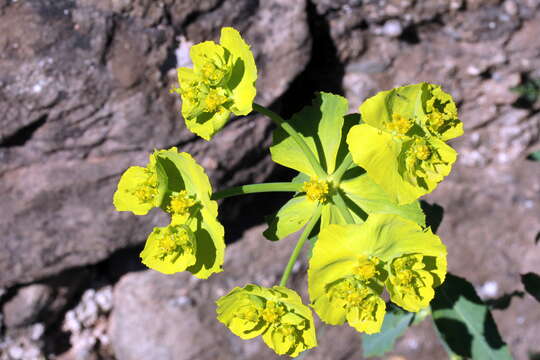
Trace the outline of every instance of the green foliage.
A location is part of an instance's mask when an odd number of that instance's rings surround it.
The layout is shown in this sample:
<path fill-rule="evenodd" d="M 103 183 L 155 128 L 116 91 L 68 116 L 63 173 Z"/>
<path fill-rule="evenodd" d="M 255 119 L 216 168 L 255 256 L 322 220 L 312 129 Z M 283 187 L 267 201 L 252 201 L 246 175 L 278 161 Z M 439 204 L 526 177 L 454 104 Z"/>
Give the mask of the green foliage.
<path fill-rule="evenodd" d="M 528 155 L 527 158 L 528 160 L 540 162 L 540 150 L 535 152 L 534 152 Z"/>
<path fill-rule="evenodd" d="M 263 233 L 269 240 L 279 240 L 301 229 L 307 222 L 319 202 L 323 208 L 321 226 L 334 223 L 347 224 L 342 207 L 334 201 L 336 196 L 342 197 L 355 223 L 362 223 L 370 213 L 397 214 L 425 226 L 425 217 L 417 201 L 406 205 L 397 205 L 383 189 L 370 179 L 365 171 L 347 159 L 348 151 L 346 141 L 347 130 L 360 121 L 359 116 L 345 116 L 349 104 L 343 97 L 327 93 L 318 93 L 311 106 L 306 107 L 291 118 L 290 125 L 299 135 L 318 160 L 325 173 L 325 178 L 319 178 L 308 157 L 292 136 L 279 127 L 274 132 L 273 144 L 270 149 L 273 161 L 299 171 L 299 175 L 292 181 L 301 181 L 305 184 L 302 194 L 298 194 L 283 206 L 276 215 L 268 218 L 269 228 Z M 341 169 L 342 174 L 337 176 L 337 169 Z"/>
<path fill-rule="evenodd" d="M 540 96 L 540 78 L 535 79 L 525 75 L 523 79 L 521 84 L 515 87 L 511 88 L 511 90 L 519 94 L 521 98 L 517 101 L 528 105 L 533 104 Z"/>
<path fill-rule="evenodd" d="M 483 360 L 513 359 L 507 346 L 502 339 L 487 305 L 479 298 L 471 284 L 467 280 L 448 273 L 446 280 L 436 291 L 436 295 L 431 304 L 433 318 L 439 335 L 448 352 L 453 356 Z"/>

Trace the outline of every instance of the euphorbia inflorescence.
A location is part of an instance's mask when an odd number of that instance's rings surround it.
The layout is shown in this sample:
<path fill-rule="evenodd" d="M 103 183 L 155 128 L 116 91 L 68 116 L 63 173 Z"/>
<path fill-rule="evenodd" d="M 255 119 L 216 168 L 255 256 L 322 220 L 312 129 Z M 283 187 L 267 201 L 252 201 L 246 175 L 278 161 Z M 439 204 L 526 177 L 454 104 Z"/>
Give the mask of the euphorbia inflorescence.
<path fill-rule="evenodd" d="M 255 285 L 249 284 L 242 288 L 235 288 L 228 294 L 220 298 L 217 302 L 217 307 L 218 320 L 225 324 L 235 334 L 243 339 L 249 339 L 261 335 L 265 343 L 281 355 L 286 354 L 294 357 L 303 351 L 317 345 L 313 317 L 308 307 L 302 303 L 300 296 L 294 291 L 282 286 L 275 286 L 271 288 L 265 288 Z"/>
<path fill-rule="evenodd" d="M 428 226 L 418 198 L 434 189 L 450 171 L 458 154 L 444 142 L 462 134 L 463 130 L 453 99 L 437 85 L 422 83 L 384 91 L 366 100 L 359 108 L 360 114 L 348 114 L 348 101 L 341 96 L 323 92 L 317 93 L 312 104 L 286 120 L 263 106 L 254 103 L 257 72 L 252 52 L 238 32 L 231 28 L 222 28 L 220 44 L 209 41 L 194 45 L 190 53 L 194 67 L 178 69 L 179 87 L 173 91 L 182 97 L 182 115 L 189 130 L 208 140 L 225 126 L 231 114 L 246 115 L 254 110 L 271 118 L 277 125 L 270 150 L 272 160 L 299 173 L 290 182 L 242 185 L 213 193 L 209 180 L 201 166 L 187 153 L 179 153 L 176 148 L 154 151 L 146 167 L 132 166 L 121 177 L 114 198 L 115 209 L 145 216 L 152 208 L 159 208 L 170 216 L 170 224 L 153 229 L 140 256 L 149 268 L 168 274 L 187 270 L 197 277 L 206 278 L 222 270 L 225 244 L 223 228 L 217 219 L 217 200 L 235 195 L 273 191 L 287 191 L 294 194 L 277 213 L 269 217 L 265 237 L 277 241 L 304 228 L 277 286 L 267 288 L 252 284 L 235 288 L 217 300 L 217 319 L 243 340 L 261 336 L 265 343 L 277 353 L 295 356 L 317 345 L 312 312 L 297 293 L 286 286 L 294 265 L 307 239 L 311 238 L 312 247 L 307 275 L 310 305 L 323 322 L 334 325 L 347 323 L 358 331 L 372 334 L 380 331 L 386 311 L 385 290 L 390 301 L 408 311 L 417 312 L 427 307 L 434 296 L 434 289 L 444 281 L 446 273 L 446 248 Z"/>
<path fill-rule="evenodd" d="M 182 114 L 189 129 L 196 134 L 208 140 L 226 124 L 232 111 L 235 115 L 248 115 L 252 110 L 252 105 L 256 92 L 254 84 L 257 74 L 254 58 L 248 46 L 237 31 L 232 28 L 222 28 L 220 44 L 208 41 L 195 45 L 191 48 L 190 55 L 194 65 L 193 69 L 189 68 L 178 68 L 179 87 L 174 89 L 173 92 L 180 94 L 182 99 Z"/>

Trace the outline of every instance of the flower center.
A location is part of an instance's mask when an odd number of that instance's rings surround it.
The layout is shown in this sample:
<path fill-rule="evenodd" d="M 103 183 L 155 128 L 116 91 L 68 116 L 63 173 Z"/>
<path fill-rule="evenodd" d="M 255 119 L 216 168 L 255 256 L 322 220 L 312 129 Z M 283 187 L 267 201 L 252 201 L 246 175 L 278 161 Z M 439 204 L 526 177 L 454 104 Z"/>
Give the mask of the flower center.
<path fill-rule="evenodd" d="M 203 65 L 203 66 L 201 70 L 201 73 L 205 79 L 209 82 L 213 84 L 217 84 L 221 82 L 221 81 L 224 77 L 226 72 L 222 69 L 218 67 L 212 62 L 208 62 Z"/>
<path fill-rule="evenodd" d="M 284 337 L 288 337 L 294 335 L 295 331 L 296 330 L 294 326 L 288 325 L 281 325 L 278 330 L 280 334 Z"/>
<path fill-rule="evenodd" d="M 392 114 L 392 121 L 386 124 L 386 129 L 390 132 L 395 136 L 404 136 L 410 129 L 413 125 L 411 120 L 405 117 L 398 114 Z"/>
<path fill-rule="evenodd" d="M 415 144 L 413 148 L 413 152 L 417 159 L 422 160 L 426 160 L 430 157 L 431 153 L 430 149 L 429 148 L 426 144 L 418 143 L 416 144 Z"/>
<path fill-rule="evenodd" d="M 392 270 L 394 274 L 392 281 L 398 288 L 399 286 L 401 292 L 412 295 L 416 295 L 418 288 L 425 286 L 420 276 L 417 271 L 421 271 L 423 267 L 422 256 L 412 254 L 414 255 L 405 255 L 394 260 L 392 264 Z"/>
<path fill-rule="evenodd" d="M 429 123 L 430 129 L 436 132 L 444 123 L 443 115 L 440 112 L 436 111 L 428 115 Z"/>
<path fill-rule="evenodd" d="M 375 314 L 378 306 L 381 305 L 377 301 L 378 297 L 370 294 L 363 298 L 361 303 L 357 304 L 360 309 L 359 314 L 360 320 L 367 320 L 372 321 L 376 319 L 376 315 Z"/>
<path fill-rule="evenodd" d="M 196 83 L 193 83 L 186 87 L 185 89 L 181 90 L 181 93 L 184 99 L 188 100 L 193 102 L 196 101 L 199 95 L 199 91 Z"/>
<path fill-rule="evenodd" d="M 380 261 L 378 258 L 374 257 L 359 256 L 358 265 L 353 269 L 353 273 L 361 280 L 365 281 L 375 277 L 380 273 L 376 268 Z"/>
<path fill-rule="evenodd" d="M 227 97 L 222 94 L 216 89 L 211 89 L 206 97 L 204 101 L 205 107 L 205 111 L 212 113 L 213 113 L 217 112 L 222 105 L 227 101 Z"/>
<path fill-rule="evenodd" d="M 162 229 L 157 228 L 154 231 L 158 238 L 158 253 L 157 257 L 162 260 L 169 255 L 181 255 L 187 252 L 194 254 L 195 252 L 195 244 L 192 238 L 184 228 L 179 226 L 169 226 Z"/>
<path fill-rule="evenodd" d="M 302 191 L 306 193 L 307 198 L 312 201 L 316 201 L 322 203 L 327 202 L 327 196 L 329 192 L 329 187 L 328 182 L 324 181 L 320 181 L 316 179 L 312 179 L 308 182 L 304 182 L 302 189 Z"/>
<path fill-rule="evenodd" d="M 262 317 L 265 321 L 269 323 L 273 323 L 275 322 L 283 315 L 284 311 L 281 305 L 276 303 L 273 301 L 267 301 L 265 309 L 262 312 Z"/>
<path fill-rule="evenodd" d="M 146 180 L 139 184 L 133 191 L 133 195 L 138 199 L 140 203 L 151 203 L 154 199 L 158 192 L 157 185 L 158 187 L 157 180 L 157 174 L 153 171 L 147 168 L 146 167 L 145 172 L 147 177 Z"/>
<path fill-rule="evenodd" d="M 433 134 L 440 135 L 450 128 L 458 124 L 459 122 L 456 106 L 449 95 L 443 92 L 441 88 L 437 87 L 431 89 L 432 93 L 432 97 L 426 101 L 426 108 L 428 119 L 428 127 Z"/>
<path fill-rule="evenodd" d="M 184 215 L 188 214 L 189 210 L 196 202 L 193 198 L 189 196 L 186 190 L 183 190 L 179 192 L 174 192 L 171 196 L 170 203 L 167 208 L 167 211 L 175 215 Z"/>

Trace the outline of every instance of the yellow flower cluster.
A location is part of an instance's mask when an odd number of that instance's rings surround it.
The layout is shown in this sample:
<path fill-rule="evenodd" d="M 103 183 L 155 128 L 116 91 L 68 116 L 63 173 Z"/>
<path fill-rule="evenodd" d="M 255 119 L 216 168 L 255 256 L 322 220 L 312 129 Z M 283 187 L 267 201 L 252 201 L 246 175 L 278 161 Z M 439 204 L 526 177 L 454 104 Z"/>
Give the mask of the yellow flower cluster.
<path fill-rule="evenodd" d="M 301 352 L 317 345 L 313 318 L 310 309 L 302 303 L 300 296 L 294 291 L 282 286 L 275 286 L 271 288 L 266 288 L 255 285 L 249 284 L 242 288 L 235 288 L 228 294 L 217 300 L 217 307 L 218 320 L 224 324 L 236 335 L 244 339 L 250 339 L 261 335 L 264 342 L 278 354 L 294 357 Z"/>
<path fill-rule="evenodd" d="M 321 181 L 317 179 L 312 179 L 308 182 L 304 182 L 302 187 L 302 191 L 305 192 L 308 199 L 314 202 L 324 203 L 328 200 L 329 186 L 328 182 L 324 181 Z"/>
<path fill-rule="evenodd" d="M 386 305 L 381 296 L 382 290 L 386 287 L 392 301 L 406 310 L 416 312 L 428 305 L 434 295 L 433 288 L 443 281 L 446 271 L 446 250 L 438 237 L 430 232 L 422 229 L 419 225 L 395 215 L 372 214 L 363 225 L 329 225 L 322 230 L 315 245 L 308 272 L 309 289 L 312 305 L 323 321 L 333 325 L 342 324 L 346 321 L 357 330 L 371 334 L 380 331 L 384 317 Z"/>
<path fill-rule="evenodd" d="M 200 278 L 206 278 L 212 274 L 221 271 L 225 247 L 223 227 L 217 220 L 217 203 L 210 199 L 211 188 L 208 178 L 202 169 L 188 153 L 178 153 L 176 147 L 168 150 L 157 150 L 150 156 L 150 160 L 146 167 L 132 166 L 122 175 L 113 199 L 117 211 L 130 211 L 137 215 L 145 215 L 150 209 L 158 207 L 170 214 L 172 220 L 167 227 L 155 227 L 148 237 L 144 248 L 140 255 L 144 264 L 151 268 L 166 274 L 170 274 L 187 270 Z"/>
<path fill-rule="evenodd" d="M 225 125 L 232 112 L 236 115 L 246 115 L 251 112 L 254 98 L 256 94 L 254 83 L 257 77 L 257 71 L 253 55 L 249 47 L 235 29 L 227 27 L 221 30 L 220 45 L 211 41 L 207 41 L 194 45 L 190 51 L 190 56 L 193 62 L 193 68 L 182 67 L 177 69 L 179 87 L 170 91 L 180 94 L 182 99 L 182 115 L 189 130 L 207 140 L 208 140 Z"/>
<path fill-rule="evenodd" d="M 421 83 L 381 92 L 365 101 L 359 108 L 364 123 L 353 126 L 349 132 L 347 140 L 354 162 L 366 170 L 369 176 L 401 205 L 410 203 L 420 196 L 432 191 L 443 178 L 448 175 L 457 157 L 457 153 L 445 141 L 461 135 L 463 131 L 462 124 L 457 117 L 457 108 L 451 97 L 435 84 Z"/>

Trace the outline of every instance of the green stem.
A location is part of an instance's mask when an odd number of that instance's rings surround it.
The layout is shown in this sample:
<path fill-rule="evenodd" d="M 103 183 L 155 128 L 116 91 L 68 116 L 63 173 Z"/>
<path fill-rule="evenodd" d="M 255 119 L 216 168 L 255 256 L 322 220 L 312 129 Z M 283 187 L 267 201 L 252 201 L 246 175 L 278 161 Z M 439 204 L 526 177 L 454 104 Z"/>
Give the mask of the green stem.
<path fill-rule="evenodd" d="M 353 163 L 353 161 L 350 151 L 343 160 L 339 167 L 335 171 L 332 175 L 333 181 L 335 184 L 339 184 L 340 181 L 346 171 L 350 168 Z"/>
<path fill-rule="evenodd" d="M 300 253 L 303 246 L 321 215 L 321 206 L 318 206 L 315 212 L 312 216 L 310 220 L 304 229 L 289 259 L 283 274 L 280 281 L 280 286 L 285 286 L 292 271 L 294 265 Z"/>
<path fill-rule="evenodd" d="M 230 188 L 226 189 L 213 193 L 211 199 L 216 200 L 239 195 L 256 193 L 273 192 L 300 192 L 303 185 L 302 183 L 284 182 L 276 182 L 274 183 L 265 183 L 245 185 Z"/>
<path fill-rule="evenodd" d="M 354 224 L 356 223 L 354 219 L 350 213 L 348 208 L 341 194 L 342 193 L 337 192 L 332 198 L 332 201 L 340 211 L 346 222 L 350 224 Z"/>
<path fill-rule="evenodd" d="M 328 176 L 317 160 L 314 154 L 303 139 L 294 128 L 279 115 L 276 113 L 258 104 L 254 103 L 253 105 L 253 109 L 258 112 L 268 117 L 275 123 L 291 136 L 303 152 L 310 163 L 312 168 L 316 174 L 319 179 L 324 179 Z"/>

